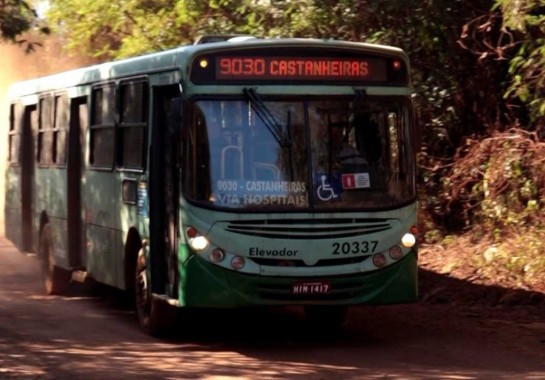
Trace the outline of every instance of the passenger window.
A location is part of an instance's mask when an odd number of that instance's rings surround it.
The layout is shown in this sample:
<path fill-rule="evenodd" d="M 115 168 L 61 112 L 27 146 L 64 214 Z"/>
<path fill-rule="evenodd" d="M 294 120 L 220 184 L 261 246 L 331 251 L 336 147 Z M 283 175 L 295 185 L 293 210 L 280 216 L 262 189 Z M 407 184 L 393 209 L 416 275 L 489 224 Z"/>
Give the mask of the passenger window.
<path fill-rule="evenodd" d="M 120 89 L 121 100 L 119 134 L 119 145 L 120 151 L 119 166 L 124 168 L 141 169 L 145 167 L 147 126 L 148 112 L 148 104 L 149 94 L 147 81 L 141 80 L 121 84 Z"/>
<path fill-rule="evenodd" d="M 59 95 L 55 97 L 54 108 L 54 115 L 52 137 L 52 163 L 58 165 L 65 165 L 66 163 L 67 138 L 69 127 L 69 106 L 68 97 L 65 95 Z"/>
<path fill-rule="evenodd" d="M 37 147 L 36 160 L 39 165 L 47 165 L 51 163 L 51 142 L 52 138 L 51 115 L 51 97 L 44 97 L 39 100 L 39 115 L 38 124 Z"/>
<path fill-rule="evenodd" d="M 94 88 L 92 92 L 92 112 L 91 114 L 92 118 L 90 128 L 90 164 L 95 167 L 113 168 L 114 159 L 115 135 L 115 89 L 114 84 L 110 84 L 100 87 Z"/>
<path fill-rule="evenodd" d="M 20 146 L 20 131 L 18 127 L 21 123 L 20 116 L 21 114 L 19 110 L 21 108 L 19 105 L 11 104 L 10 108 L 9 125 L 8 150 L 8 163 L 11 165 L 18 165 L 20 160 L 20 154 L 19 156 Z"/>

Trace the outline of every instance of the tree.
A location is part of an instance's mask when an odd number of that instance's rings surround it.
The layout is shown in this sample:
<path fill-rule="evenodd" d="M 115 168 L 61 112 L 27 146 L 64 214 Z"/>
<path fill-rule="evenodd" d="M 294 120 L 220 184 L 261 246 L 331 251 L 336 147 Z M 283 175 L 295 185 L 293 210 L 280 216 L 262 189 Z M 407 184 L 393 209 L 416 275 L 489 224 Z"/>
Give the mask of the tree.
<path fill-rule="evenodd" d="M 530 129 L 537 130 L 542 138 L 545 137 L 545 13 L 545 3 L 541 0 L 527 0 L 523 1 L 505 0 L 496 0 L 496 8 L 502 12 L 503 18 L 503 28 L 505 35 L 509 36 L 501 46 L 501 50 L 507 50 L 507 54 L 512 53 L 509 63 L 510 85 L 505 94 L 506 97 L 522 102 L 528 109 L 530 122 L 532 126 Z"/>
<path fill-rule="evenodd" d="M 51 0 L 47 17 L 54 30 L 63 35 L 67 42 L 67 47 L 69 51 L 103 60 L 132 56 L 152 51 L 164 50 L 182 42 L 186 37 L 176 26 L 176 0 L 123 0 L 119 1 L 103 0 Z"/>
<path fill-rule="evenodd" d="M 0 39 L 6 41 L 20 44 L 25 46 L 27 51 L 32 51 L 38 43 L 23 39 L 17 39 L 24 33 L 32 29 L 37 29 L 40 33 L 48 34 L 50 29 L 39 19 L 35 9 L 30 6 L 25 0 L 2 0 L 0 3 Z"/>
<path fill-rule="evenodd" d="M 68 49 L 104 60 L 127 57 L 170 48 L 183 44 L 192 43 L 201 34 L 250 34 L 263 37 L 290 36 L 307 36 L 316 30 L 310 25 L 311 0 L 275 1 L 268 4 L 262 1 L 250 0 L 156 0 L 122 0 L 113 2 L 109 0 L 50 0 L 48 19 L 57 31 L 66 36 Z"/>

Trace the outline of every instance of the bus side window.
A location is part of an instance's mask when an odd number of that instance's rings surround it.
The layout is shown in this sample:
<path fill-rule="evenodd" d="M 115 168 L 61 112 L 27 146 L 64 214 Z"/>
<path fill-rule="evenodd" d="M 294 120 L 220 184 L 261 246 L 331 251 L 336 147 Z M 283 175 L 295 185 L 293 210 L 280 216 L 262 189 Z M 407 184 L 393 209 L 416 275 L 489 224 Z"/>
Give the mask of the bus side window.
<path fill-rule="evenodd" d="M 92 93 L 90 135 L 90 150 L 89 159 L 92 167 L 112 168 L 114 163 L 115 119 L 115 85 L 112 83 L 107 83 L 93 88 Z"/>
<path fill-rule="evenodd" d="M 51 96 L 41 97 L 39 101 L 38 116 L 38 128 L 36 152 L 36 160 L 39 165 L 48 165 L 51 160 L 51 136 L 52 132 L 51 121 Z"/>
<path fill-rule="evenodd" d="M 8 149 L 8 162 L 11 166 L 15 166 L 19 165 L 21 159 L 20 154 L 21 146 L 20 148 L 21 131 L 21 127 L 22 107 L 20 103 L 10 105 L 9 126 Z"/>
<path fill-rule="evenodd" d="M 121 101 L 120 104 L 120 115 L 119 132 L 118 136 L 120 148 L 118 159 L 118 165 L 125 168 L 142 169 L 146 166 L 145 160 L 147 155 L 146 148 L 149 91 L 147 80 L 138 79 L 120 83 L 119 89 Z"/>

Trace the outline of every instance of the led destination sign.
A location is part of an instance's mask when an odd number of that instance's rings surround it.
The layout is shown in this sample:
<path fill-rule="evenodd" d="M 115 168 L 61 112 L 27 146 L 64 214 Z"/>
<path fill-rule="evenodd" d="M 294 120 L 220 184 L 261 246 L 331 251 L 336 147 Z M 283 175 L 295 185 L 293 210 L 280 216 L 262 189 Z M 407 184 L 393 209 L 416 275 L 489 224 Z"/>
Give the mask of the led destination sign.
<path fill-rule="evenodd" d="M 216 79 L 223 80 L 265 79 L 317 80 L 324 79 L 335 80 L 346 80 L 387 81 L 384 60 L 370 59 L 351 59 L 288 57 L 216 57 Z"/>
<path fill-rule="evenodd" d="M 283 83 L 330 83 L 392 85 L 408 85 L 407 66 L 401 58 L 376 56 L 361 54 L 357 52 L 322 52 L 314 50 L 306 56 L 300 50 L 296 53 L 292 50 L 285 49 L 281 51 L 257 51 L 223 52 L 204 54 L 197 57 L 193 60 L 191 71 L 191 80 L 197 84 L 245 84 L 264 83 L 268 84 Z"/>

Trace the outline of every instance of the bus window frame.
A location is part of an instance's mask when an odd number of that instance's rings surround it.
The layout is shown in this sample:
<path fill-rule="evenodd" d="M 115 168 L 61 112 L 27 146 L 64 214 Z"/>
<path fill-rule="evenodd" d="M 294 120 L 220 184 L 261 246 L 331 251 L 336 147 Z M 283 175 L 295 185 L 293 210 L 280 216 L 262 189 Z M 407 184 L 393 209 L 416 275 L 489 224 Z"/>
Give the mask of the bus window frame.
<path fill-rule="evenodd" d="M 36 146 L 35 159 L 37 167 L 42 168 L 47 168 L 51 165 L 52 153 L 52 132 L 53 134 L 52 125 L 52 105 L 53 97 L 51 93 L 40 94 L 38 101 L 37 107 L 38 113 L 38 128 L 36 132 Z M 46 121 L 44 124 L 44 112 L 46 112 Z M 47 103 L 47 107 L 43 106 Z"/>
<path fill-rule="evenodd" d="M 414 119 L 411 115 L 414 111 L 414 107 L 409 96 L 405 95 L 374 95 L 366 97 L 366 101 L 373 100 L 386 104 L 388 102 L 396 102 L 401 106 L 409 110 L 407 122 L 409 128 L 402 128 L 407 133 L 414 133 Z M 192 113 L 190 104 L 194 104 L 200 101 L 206 100 L 217 101 L 248 101 L 242 94 L 222 94 L 220 95 L 195 95 L 189 98 L 184 99 L 184 115 L 191 115 Z M 190 203 L 206 209 L 239 213 L 254 213 L 271 212 L 258 209 L 230 208 L 211 204 L 205 201 L 197 200 L 187 195 L 187 190 L 185 182 L 189 181 L 183 177 L 184 181 L 182 185 L 182 192 L 185 199 Z M 413 203 L 417 198 L 417 186 L 413 185 L 414 194 L 407 199 L 387 207 L 381 206 L 377 209 L 369 207 L 352 207 L 351 211 L 358 212 L 374 212 L 378 210 L 387 210 L 401 208 Z M 296 95 L 274 94 L 272 95 L 263 96 L 263 101 L 287 101 L 291 99 L 305 99 L 300 101 L 308 102 L 311 99 L 320 99 L 326 95 Z M 298 212 L 333 212 L 334 208 L 321 207 L 317 205 L 314 199 L 309 199 L 309 203 L 308 208 L 294 210 L 287 208 L 281 211 Z M 406 170 L 411 170 L 416 176 L 417 168 L 416 157 L 413 156 L 411 165 L 404 164 Z M 350 99 L 351 95 L 341 94 L 343 95 L 332 95 L 328 96 L 328 100 L 343 100 Z M 309 152 L 308 160 L 312 159 L 310 150 L 312 142 L 309 135 L 307 137 L 307 148 Z M 404 136 L 406 143 L 415 144 L 414 137 Z M 307 109 L 306 124 L 305 128 L 309 128 L 308 111 Z M 310 172 L 312 172 L 311 161 L 308 162 Z M 183 125 L 188 128 L 187 120 Z M 413 146 L 410 150 L 414 150 L 417 146 Z M 312 180 L 308 185 L 313 186 Z M 359 101 L 355 97 L 353 101 Z M 306 133 L 311 133 L 308 129 Z M 346 212 L 349 210 L 344 210 L 341 212 Z M 190 171 L 185 170 L 186 174 Z M 401 123 L 400 119 L 397 124 Z"/>
<path fill-rule="evenodd" d="M 147 167 L 148 145 L 150 123 L 149 118 L 150 112 L 151 88 L 148 76 L 138 76 L 136 77 L 124 78 L 119 81 L 116 86 L 116 112 L 117 116 L 115 122 L 115 162 L 114 164 L 117 171 L 122 172 L 129 172 L 140 173 L 145 172 Z M 145 108 L 142 122 L 133 122 L 123 123 L 123 86 L 127 86 L 144 83 L 144 91 L 141 106 Z M 140 164 L 139 166 L 125 166 L 123 162 L 124 150 L 123 129 L 134 129 L 138 128 L 142 129 L 142 137 Z"/>
<path fill-rule="evenodd" d="M 21 140 L 22 136 L 21 125 L 21 119 L 23 115 L 20 109 L 24 106 L 22 106 L 21 102 L 17 101 L 10 104 L 10 108 L 8 132 L 8 151 L 7 162 L 9 167 L 19 167 L 21 164 Z"/>
<path fill-rule="evenodd" d="M 113 171 L 116 164 L 116 150 L 115 148 L 117 144 L 116 130 L 116 126 L 119 115 L 118 116 L 117 97 L 117 86 L 115 81 L 111 80 L 104 82 L 91 85 L 90 100 L 90 112 L 89 135 L 89 141 L 88 166 L 90 170 L 101 171 Z M 106 165 L 93 163 L 94 144 L 93 137 L 93 131 L 100 130 L 105 130 L 108 129 L 113 129 L 113 149 L 111 153 L 111 163 Z M 109 123 L 94 124 L 96 115 L 97 106 L 96 104 L 95 91 L 99 90 L 103 90 L 106 88 L 110 88 L 113 92 L 112 99 L 113 97 L 113 111 L 111 124 Z"/>
<path fill-rule="evenodd" d="M 51 143 L 50 162 L 51 167 L 60 168 L 67 168 L 68 152 L 68 141 L 70 118 L 70 98 L 67 93 L 64 91 L 53 94 L 52 101 Z M 58 107 L 57 99 L 62 99 L 63 97 L 66 101 L 64 112 L 67 113 L 66 125 L 59 127 L 57 126 L 58 114 L 57 105 Z M 64 147 L 64 158 L 63 162 L 58 162 L 58 144 L 57 146 L 58 137 L 61 132 L 65 132 Z"/>

